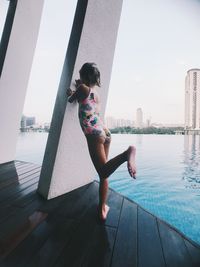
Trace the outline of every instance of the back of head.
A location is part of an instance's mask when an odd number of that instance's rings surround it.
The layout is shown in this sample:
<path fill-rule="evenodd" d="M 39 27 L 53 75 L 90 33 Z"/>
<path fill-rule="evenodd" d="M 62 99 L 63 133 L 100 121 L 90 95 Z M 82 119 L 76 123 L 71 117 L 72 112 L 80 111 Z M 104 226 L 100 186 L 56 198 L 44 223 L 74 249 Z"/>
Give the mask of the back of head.
<path fill-rule="evenodd" d="M 90 63 L 86 62 L 88 63 L 84 63 L 79 72 L 81 78 L 87 85 L 92 86 L 96 85 L 100 87 L 100 72 L 97 67 L 95 63 Z"/>

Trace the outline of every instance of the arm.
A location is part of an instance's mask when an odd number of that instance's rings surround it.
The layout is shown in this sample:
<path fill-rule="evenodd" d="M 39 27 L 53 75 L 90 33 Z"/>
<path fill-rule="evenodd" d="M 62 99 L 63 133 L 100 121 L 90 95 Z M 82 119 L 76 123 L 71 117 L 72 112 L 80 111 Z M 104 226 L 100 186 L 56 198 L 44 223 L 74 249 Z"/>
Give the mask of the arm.
<path fill-rule="evenodd" d="M 90 90 L 90 88 L 84 84 L 81 84 L 77 86 L 77 90 L 73 92 L 73 91 L 68 100 L 70 103 L 74 102 L 76 100 L 81 101 L 79 100 L 83 100 L 87 97 L 88 97 Z"/>

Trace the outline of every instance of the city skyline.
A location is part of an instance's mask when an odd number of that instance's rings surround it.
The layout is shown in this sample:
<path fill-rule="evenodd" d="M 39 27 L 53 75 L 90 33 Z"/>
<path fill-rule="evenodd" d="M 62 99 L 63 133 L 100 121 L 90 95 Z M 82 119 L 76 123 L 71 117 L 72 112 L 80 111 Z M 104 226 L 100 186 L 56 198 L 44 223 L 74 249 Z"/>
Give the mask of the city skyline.
<path fill-rule="evenodd" d="M 105 116 L 104 120 L 106 124 L 107 126 L 108 124 L 111 128 L 118 127 L 125 127 L 129 126 L 138 128 L 137 127 L 137 116 L 136 116 L 131 119 L 126 118 L 122 118 L 111 116 Z M 184 125 L 182 124 L 178 123 L 172 124 L 174 123 L 164 123 L 160 121 L 158 122 L 154 121 L 149 118 L 147 118 L 143 117 L 146 119 L 142 120 L 141 126 L 143 127 L 138 127 L 139 128 L 143 128 L 152 126 L 169 127 L 178 127 L 178 126 L 182 127 Z M 34 119 L 35 123 L 33 124 L 38 125 L 50 124 L 52 122 L 50 121 L 37 121 L 36 115 L 35 117 L 34 114 L 27 116 L 23 114 L 21 120 L 26 119 Z M 136 112 L 137 114 L 137 110 L 138 110 L 137 108 Z M 22 120 L 21 123 L 23 123 Z"/>
<path fill-rule="evenodd" d="M 149 3 L 145 1 L 137 1 L 128 0 L 124 1 L 117 41 L 106 111 L 105 116 L 115 116 L 119 118 L 132 119 L 133 115 L 138 106 L 142 108 L 146 118 L 152 118 L 153 121 L 164 123 L 178 123 L 182 124 L 184 121 L 184 106 L 185 74 L 190 68 L 200 68 L 200 56 L 198 52 L 200 45 L 200 38 L 198 33 L 200 25 L 200 2 L 195 0 L 188 1 L 186 0 L 173 0 L 166 1 L 154 0 Z M 61 0 L 58 7 L 54 0 L 50 0 L 44 6 L 42 21 L 26 97 L 23 113 L 29 116 L 35 115 L 39 122 L 51 121 L 52 114 L 58 87 L 64 59 L 76 5 L 76 1 L 71 0 L 67 1 Z M 0 6 L 0 31 L 2 31 L 3 15 L 6 11 L 7 1 L 1 1 Z M 170 12 L 170 21 L 167 17 Z M 55 6 L 57 10 L 55 15 Z"/>

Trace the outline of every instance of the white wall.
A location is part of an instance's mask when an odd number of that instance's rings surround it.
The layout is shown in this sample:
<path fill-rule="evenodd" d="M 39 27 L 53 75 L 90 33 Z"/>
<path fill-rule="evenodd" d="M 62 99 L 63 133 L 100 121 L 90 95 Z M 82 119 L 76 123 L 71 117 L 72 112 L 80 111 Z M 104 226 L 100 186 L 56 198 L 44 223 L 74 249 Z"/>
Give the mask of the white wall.
<path fill-rule="evenodd" d="M 15 16 L 9 42 L 3 68 L 0 83 L 0 157 L 0 163 L 2 163 L 14 160 L 17 140 L 24 103 L 26 91 L 27 87 L 32 64 L 34 52 L 37 40 L 41 16 L 42 14 L 43 4 L 44 0 L 36 0 L 32 1 L 28 0 L 18 0 Z"/>

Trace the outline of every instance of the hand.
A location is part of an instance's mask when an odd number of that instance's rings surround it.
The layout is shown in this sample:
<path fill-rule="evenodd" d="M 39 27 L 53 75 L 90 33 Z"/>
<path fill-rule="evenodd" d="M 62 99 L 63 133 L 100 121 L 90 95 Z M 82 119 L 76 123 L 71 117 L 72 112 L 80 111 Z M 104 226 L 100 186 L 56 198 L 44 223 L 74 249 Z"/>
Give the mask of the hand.
<path fill-rule="evenodd" d="M 68 88 L 66 93 L 68 97 L 70 96 L 75 92 L 73 91 L 69 88 Z"/>
<path fill-rule="evenodd" d="M 79 79 L 78 79 L 76 80 L 75 81 L 75 85 L 77 89 L 82 83 L 83 82 Z"/>

